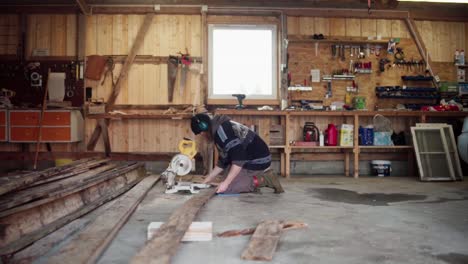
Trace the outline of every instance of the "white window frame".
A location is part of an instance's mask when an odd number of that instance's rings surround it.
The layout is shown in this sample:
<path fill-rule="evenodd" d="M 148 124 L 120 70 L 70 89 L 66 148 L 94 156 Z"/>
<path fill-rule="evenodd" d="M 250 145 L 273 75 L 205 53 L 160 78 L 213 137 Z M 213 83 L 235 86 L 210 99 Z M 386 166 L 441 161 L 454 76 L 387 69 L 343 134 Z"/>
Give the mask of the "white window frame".
<path fill-rule="evenodd" d="M 216 29 L 232 29 L 259 30 L 257 29 L 271 30 L 272 34 L 272 70 L 272 80 L 271 95 L 265 95 L 253 94 L 247 95 L 246 99 L 273 100 L 278 100 L 278 47 L 277 38 L 278 34 L 277 29 L 277 25 L 271 24 L 263 24 L 259 25 L 249 24 L 208 24 L 208 46 L 209 44 L 208 53 L 208 72 L 209 76 L 208 83 L 208 99 L 234 99 L 231 95 L 227 95 L 213 94 L 213 49 L 213 31 Z M 233 94 L 238 93 L 234 91 Z"/>

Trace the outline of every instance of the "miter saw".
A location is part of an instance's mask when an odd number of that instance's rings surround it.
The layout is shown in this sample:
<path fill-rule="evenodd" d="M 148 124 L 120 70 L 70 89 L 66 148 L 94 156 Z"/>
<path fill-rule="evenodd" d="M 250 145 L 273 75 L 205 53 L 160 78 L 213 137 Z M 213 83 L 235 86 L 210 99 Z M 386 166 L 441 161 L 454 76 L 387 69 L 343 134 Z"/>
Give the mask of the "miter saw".
<path fill-rule="evenodd" d="M 176 181 L 176 176 L 184 176 L 194 169 L 193 161 L 192 161 L 197 152 L 196 147 L 196 142 L 185 138 L 180 141 L 178 146 L 180 153 L 174 156 L 170 162 L 168 168 L 161 174 L 162 178 L 166 183 L 166 189 L 165 193 L 169 194 L 176 193 L 180 191 L 189 191 L 192 193 L 198 193 L 199 189 L 208 188 L 211 186 L 208 184 L 198 184 L 190 182 Z"/>

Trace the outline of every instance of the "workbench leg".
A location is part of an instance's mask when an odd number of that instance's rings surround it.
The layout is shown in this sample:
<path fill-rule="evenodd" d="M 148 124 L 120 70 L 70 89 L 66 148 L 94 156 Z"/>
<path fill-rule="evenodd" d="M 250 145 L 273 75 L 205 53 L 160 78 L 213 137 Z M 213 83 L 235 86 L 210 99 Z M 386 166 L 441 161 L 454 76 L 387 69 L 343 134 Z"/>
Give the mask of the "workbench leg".
<path fill-rule="evenodd" d="M 408 153 L 408 175 L 411 176 L 417 176 L 415 175 L 414 164 L 414 154 L 412 150 L 409 150 Z"/>
<path fill-rule="evenodd" d="M 286 178 L 290 178 L 290 150 L 286 150 L 285 148 L 285 174 Z"/>
<path fill-rule="evenodd" d="M 359 135 L 358 131 L 359 125 L 359 117 L 356 113 L 354 116 L 354 138 L 353 142 L 354 146 L 353 148 L 354 158 L 354 178 L 358 178 L 359 176 L 359 151 L 360 153 L 359 146 Z"/>
<path fill-rule="evenodd" d="M 282 177 L 286 177 L 285 166 L 285 153 L 283 152 L 281 152 L 280 157 L 280 172 Z"/>
<path fill-rule="evenodd" d="M 345 151 L 345 159 L 344 163 L 345 162 L 344 166 L 345 170 L 345 176 L 350 176 L 350 169 L 349 165 L 350 157 L 350 153 L 347 151 Z"/>

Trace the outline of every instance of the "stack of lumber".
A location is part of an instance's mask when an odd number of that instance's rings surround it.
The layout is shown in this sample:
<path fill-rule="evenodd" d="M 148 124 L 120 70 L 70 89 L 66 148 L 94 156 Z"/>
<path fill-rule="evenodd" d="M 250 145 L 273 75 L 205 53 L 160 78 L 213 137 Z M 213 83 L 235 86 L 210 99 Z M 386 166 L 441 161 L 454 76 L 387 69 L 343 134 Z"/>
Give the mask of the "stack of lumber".
<path fill-rule="evenodd" d="M 125 192 L 134 186 L 144 178 L 146 174 L 143 163 L 131 162 L 112 162 L 107 159 L 100 159 L 90 158 L 76 161 L 70 164 L 45 170 L 0 178 L 0 254 L 4 256 L 10 255 L 60 228 L 66 224 L 91 211 Z"/>

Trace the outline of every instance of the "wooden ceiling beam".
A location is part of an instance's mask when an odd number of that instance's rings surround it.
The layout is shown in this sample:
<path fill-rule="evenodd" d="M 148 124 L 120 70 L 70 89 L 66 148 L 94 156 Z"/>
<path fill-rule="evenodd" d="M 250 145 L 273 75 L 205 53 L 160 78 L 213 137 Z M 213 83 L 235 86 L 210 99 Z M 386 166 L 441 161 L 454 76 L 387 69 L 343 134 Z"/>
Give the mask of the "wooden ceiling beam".
<path fill-rule="evenodd" d="M 86 15 L 91 15 L 92 10 L 90 6 L 86 3 L 86 0 L 76 0 L 76 2 L 80 8 L 81 12 Z"/>

